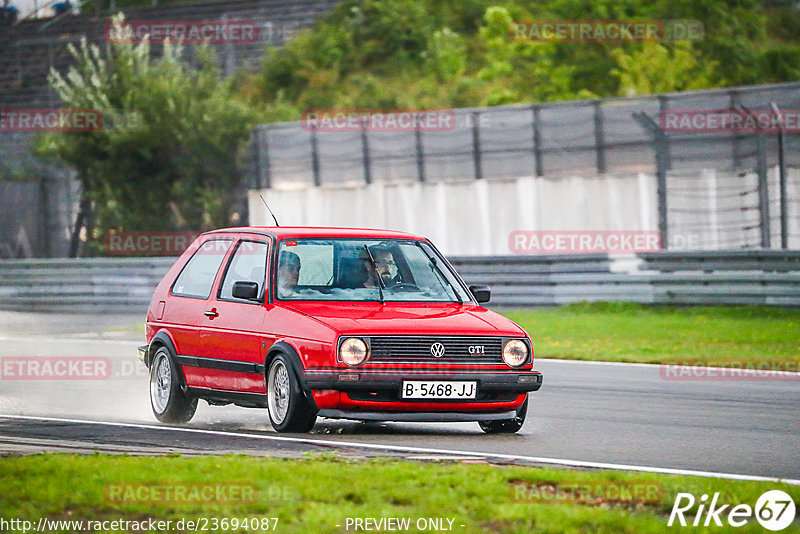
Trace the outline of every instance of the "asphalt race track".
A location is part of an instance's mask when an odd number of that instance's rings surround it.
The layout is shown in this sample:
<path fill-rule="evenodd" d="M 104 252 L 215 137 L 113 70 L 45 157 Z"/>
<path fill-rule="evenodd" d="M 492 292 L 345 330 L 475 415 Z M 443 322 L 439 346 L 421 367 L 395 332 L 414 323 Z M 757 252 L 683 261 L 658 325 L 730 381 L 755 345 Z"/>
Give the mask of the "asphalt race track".
<path fill-rule="evenodd" d="M 71 317 L 0 312 L 0 361 L 11 358 L 59 356 L 109 358 L 112 374 L 100 380 L 39 380 L 0 377 L 0 452 L 55 450 L 70 451 L 100 450 L 108 452 L 210 454 L 241 452 L 292 457 L 308 451 L 340 450 L 349 455 L 391 454 L 407 457 L 448 457 L 593 467 L 599 464 L 666 470 L 686 470 L 800 480 L 800 376 L 795 380 L 666 380 L 661 366 L 588 363 L 537 359 L 536 367 L 546 375 L 542 389 L 532 395 L 527 422 L 519 434 L 507 436 L 484 436 L 476 423 L 366 423 L 320 419 L 310 435 L 277 435 L 270 427 L 265 410 L 230 407 L 211 407 L 202 402 L 187 431 L 158 424 L 150 412 L 146 371 L 136 359 L 135 349 L 142 338 L 130 330 L 106 331 L 110 326 L 134 324 L 136 316 Z"/>

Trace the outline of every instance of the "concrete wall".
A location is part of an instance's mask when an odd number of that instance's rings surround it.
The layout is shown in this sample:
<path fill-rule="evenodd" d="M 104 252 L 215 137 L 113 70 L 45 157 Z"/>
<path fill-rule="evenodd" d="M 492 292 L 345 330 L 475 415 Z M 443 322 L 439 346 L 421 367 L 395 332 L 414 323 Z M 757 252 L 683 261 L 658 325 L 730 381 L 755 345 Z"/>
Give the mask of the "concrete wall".
<path fill-rule="evenodd" d="M 423 184 L 419 182 L 327 185 L 316 187 L 266 189 L 249 193 L 250 224 L 269 225 L 274 224 L 259 195 L 263 195 L 282 225 L 363 227 L 402 230 L 428 237 L 447 255 L 509 255 L 509 235 L 515 230 L 657 230 L 656 180 L 654 175 L 639 173 L 623 175 L 544 177 L 523 177 L 507 180 L 477 180 L 468 182 Z"/>

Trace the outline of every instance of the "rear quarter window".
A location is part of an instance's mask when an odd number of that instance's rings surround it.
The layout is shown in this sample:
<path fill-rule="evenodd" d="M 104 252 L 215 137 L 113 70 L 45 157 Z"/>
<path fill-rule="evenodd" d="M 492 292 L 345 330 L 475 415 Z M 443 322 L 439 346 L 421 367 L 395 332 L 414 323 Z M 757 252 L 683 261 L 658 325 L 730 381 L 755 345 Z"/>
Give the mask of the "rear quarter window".
<path fill-rule="evenodd" d="M 171 295 L 204 299 L 208 299 L 219 269 L 226 254 L 232 243 L 232 239 L 211 239 L 202 244 L 186 264 L 172 286 Z"/>

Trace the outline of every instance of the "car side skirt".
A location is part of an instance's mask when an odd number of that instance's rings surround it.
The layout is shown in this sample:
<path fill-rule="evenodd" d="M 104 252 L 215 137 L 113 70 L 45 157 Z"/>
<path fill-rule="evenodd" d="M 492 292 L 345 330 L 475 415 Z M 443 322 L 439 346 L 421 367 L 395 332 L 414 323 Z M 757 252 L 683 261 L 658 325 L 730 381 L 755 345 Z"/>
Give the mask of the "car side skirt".
<path fill-rule="evenodd" d="M 181 366 L 189 366 L 228 371 L 263 375 L 265 371 L 265 364 L 240 361 L 185 355 L 178 355 L 176 359 Z"/>
<path fill-rule="evenodd" d="M 227 404 L 233 404 L 244 407 L 263 408 L 268 408 L 268 403 L 266 395 L 251 393 L 247 393 L 196 387 L 188 387 L 188 393 L 193 396 L 206 401 L 210 404 L 222 405 Z"/>

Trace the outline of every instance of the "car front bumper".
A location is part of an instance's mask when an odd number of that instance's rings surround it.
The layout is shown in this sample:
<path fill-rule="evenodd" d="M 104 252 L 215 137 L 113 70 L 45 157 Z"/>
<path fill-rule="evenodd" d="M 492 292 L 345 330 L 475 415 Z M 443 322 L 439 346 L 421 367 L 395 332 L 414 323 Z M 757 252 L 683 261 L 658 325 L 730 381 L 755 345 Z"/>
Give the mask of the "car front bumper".
<path fill-rule="evenodd" d="M 377 372 L 363 369 L 335 371 L 306 371 L 303 377 L 305 384 L 318 407 L 320 416 L 327 417 L 367 420 L 454 422 L 513 418 L 516 410 L 522 405 L 529 392 L 538 390 L 542 384 L 542 373 L 535 371 L 429 372 Z M 438 381 L 476 381 L 477 393 L 474 399 L 441 399 L 433 398 L 416 399 L 401 398 L 402 383 L 409 380 Z"/>
<path fill-rule="evenodd" d="M 363 371 L 346 369 L 341 371 L 322 371 L 306 370 L 303 374 L 304 383 L 312 390 L 333 390 L 345 392 L 371 390 L 400 390 L 404 381 L 413 380 L 446 381 L 476 381 L 479 392 L 490 392 L 523 393 L 540 390 L 543 379 L 542 373 L 537 371 L 477 372 L 417 372 L 413 373 L 401 372 Z"/>

